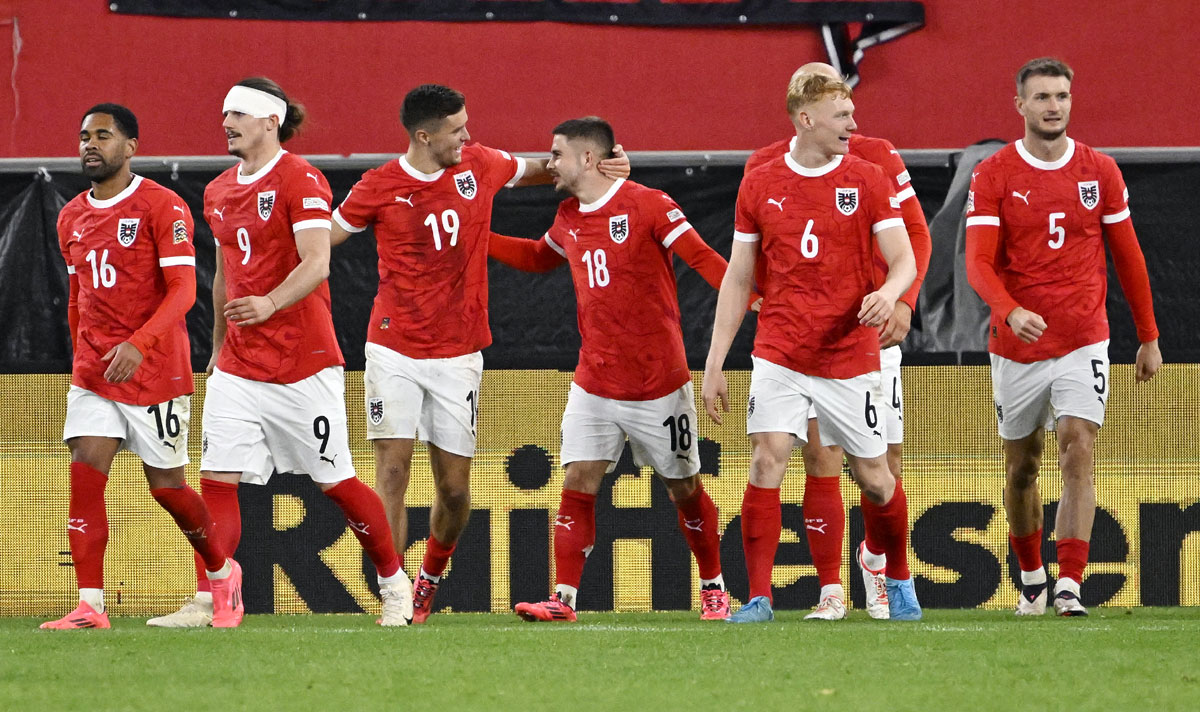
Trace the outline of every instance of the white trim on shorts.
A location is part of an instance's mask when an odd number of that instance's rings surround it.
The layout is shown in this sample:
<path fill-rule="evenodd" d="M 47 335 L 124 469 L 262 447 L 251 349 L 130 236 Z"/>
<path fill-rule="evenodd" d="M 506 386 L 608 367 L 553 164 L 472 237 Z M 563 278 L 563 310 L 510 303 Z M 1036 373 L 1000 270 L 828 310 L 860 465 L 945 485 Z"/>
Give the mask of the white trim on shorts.
<path fill-rule="evenodd" d="M 414 359 L 381 345 L 369 342 L 365 345 L 366 365 L 364 376 L 365 406 L 368 439 L 419 439 L 451 454 L 473 458 L 477 440 L 478 404 L 484 359 L 479 351 L 452 358 Z"/>
<path fill-rule="evenodd" d="M 267 383 L 242 378 L 216 369 L 208 379 L 203 418 L 202 471 L 240 472 L 242 483 L 265 485 L 274 472 L 306 474 L 319 484 L 335 484 L 355 476 L 349 444 L 345 410 L 343 373 L 341 366 L 330 366 L 309 377 L 290 384 Z"/>
<path fill-rule="evenodd" d="M 903 384 L 901 371 L 902 353 L 899 344 L 880 351 L 881 368 L 881 386 L 883 394 L 883 406 L 880 411 L 885 415 L 887 430 L 887 441 L 889 445 L 902 444 L 904 440 L 904 428 L 903 417 L 904 405 Z"/>
<path fill-rule="evenodd" d="M 613 470 L 628 438 L 634 461 L 640 467 L 650 466 L 661 476 L 671 479 L 685 479 L 696 475 L 700 468 L 696 408 L 691 380 L 668 395 L 656 399 L 639 401 L 609 399 L 589 393 L 575 383 L 571 383 L 562 421 L 562 446 L 559 459 L 563 465 L 579 461 L 610 461 L 608 472 Z"/>
<path fill-rule="evenodd" d="M 1017 440 L 1027 437 L 1039 428 L 1056 430 L 1057 419 L 1066 416 L 1081 418 L 1102 426 L 1105 418 L 1107 399 L 1110 393 L 1108 347 L 1108 339 L 1082 347 L 1062 356 L 1031 363 L 1021 363 L 994 354 L 990 354 L 994 401 L 1000 436 L 1006 440 Z"/>
<path fill-rule="evenodd" d="M 126 449 L 138 456 L 148 466 L 161 469 L 172 469 L 187 465 L 189 461 L 187 446 L 190 417 L 190 395 L 182 395 L 157 406 L 139 406 L 112 401 L 92 391 L 73 385 L 68 389 L 63 441 L 78 437 L 103 437 L 121 440 L 121 449 Z M 160 419 L 163 434 L 160 438 Z"/>
<path fill-rule="evenodd" d="M 822 446 L 838 445 L 853 457 L 872 458 L 883 455 L 887 448 L 887 426 L 880 371 L 876 371 L 847 379 L 828 379 L 800 373 L 758 357 L 752 357 L 753 365 L 747 409 L 747 433 L 784 432 L 793 434 L 801 444 L 807 443 L 807 428 L 810 415 L 815 412 Z"/>

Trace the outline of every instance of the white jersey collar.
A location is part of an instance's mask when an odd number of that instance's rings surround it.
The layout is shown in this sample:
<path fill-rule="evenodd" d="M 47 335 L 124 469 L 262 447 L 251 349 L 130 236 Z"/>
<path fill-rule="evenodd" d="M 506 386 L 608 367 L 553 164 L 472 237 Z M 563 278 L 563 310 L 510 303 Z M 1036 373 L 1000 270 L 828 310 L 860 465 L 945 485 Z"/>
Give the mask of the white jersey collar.
<path fill-rule="evenodd" d="M 109 208 L 119 203 L 134 193 L 142 182 L 143 178 L 135 174 L 129 186 L 113 197 L 105 200 L 96 199 L 93 195 L 92 189 L 87 192 L 87 199 L 90 205 L 95 208 Z"/>
<path fill-rule="evenodd" d="M 1075 143 L 1072 138 L 1067 137 L 1067 148 L 1063 155 L 1058 160 L 1051 162 L 1043 161 L 1033 156 L 1026 148 L 1023 143 L 1023 139 L 1020 139 L 1015 142 L 1017 152 L 1023 160 L 1033 167 L 1043 170 L 1056 170 L 1066 165 L 1072 159 L 1075 149 Z"/>
<path fill-rule="evenodd" d="M 844 157 L 843 155 L 837 155 L 831 161 L 824 165 L 813 169 L 806 168 L 795 161 L 792 157 L 790 151 L 785 156 L 785 163 L 796 173 L 805 177 L 819 177 L 829 173 L 836 169 L 841 163 Z"/>
<path fill-rule="evenodd" d="M 238 166 L 236 174 L 237 180 L 239 184 L 246 185 L 252 184 L 259 180 L 272 170 L 278 162 L 287 151 L 281 148 L 277 154 L 260 169 L 252 175 L 243 175 L 242 170 L 243 163 Z"/>
<path fill-rule="evenodd" d="M 605 194 L 595 202 L 586 204 L 580 202 L 579 210 L 584 213 L 593 212 L 601 208 L 611 199 L 624 183 L 626 179 L 622 178 L 615 181 Z"/>
<path fill-rule="evenodd" d="M 435 181 L 443 175 L 446 169 L 440 169 L 434 173 L 428 174 L 420 171 L 411 165 L 407 160 L 406 156 L 402 155 L 398 160 L 401 167 L 407 174 L 416 179 L 425 182 L 431 182 Z"/>

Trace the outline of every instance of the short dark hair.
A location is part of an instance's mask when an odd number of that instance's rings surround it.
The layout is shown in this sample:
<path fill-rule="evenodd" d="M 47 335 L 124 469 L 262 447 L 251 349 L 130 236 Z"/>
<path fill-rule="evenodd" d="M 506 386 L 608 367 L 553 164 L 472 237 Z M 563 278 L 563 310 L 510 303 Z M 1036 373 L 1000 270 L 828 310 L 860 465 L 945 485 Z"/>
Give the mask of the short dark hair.
<path fill-rule="evenodd" d="M 410 134 L 422 128 L 427 128 L 430 122 L 439 121 L 460 111 L 465 107 L 465 98 L 463 94 L 446 86 L 434 84 L 423 84 L 411 90 L 404 98 L 400 114 L 401 123 Z"/>
<path fill-rule="evenodd" d="M 99 113 L 110 115 L 117 129 L 127 138 L 135 139 L 139 137 L 139 130 L 137 118 L 132 111 L 125 106 L 113 103 L 102 103 L 89 108 L 80 119 L 81 125 L 90 115 Z"/>
<path fill-rule="evenodd" d="M 602 118 L 595 116 L 589 116 L 565 121 L 556 126 L 552 131 L 552 135 L 562 135 L 568 139 L 583 139 L 593 142 L 600 150 L 601 159 L 612 158 L 615 141 L 614 133 L 610 124 Z"/>
<path fill-rule="evenodd" d="M 280 143 L 285 142 L 297 134 L 306 117 L 306 111 L 302 104 L 291 101 L 276 82 L 266 77 L 251 77 L 238 82 L 236 86 L 242 86 L 261 91 L 276 97 L 284 101 L 286 105 L 285 117 L 278 127 L 278 136 Z"/>
<path fill-rule="evenodd" d="M 1023 96 L 1024 85 L 1029 77 L 1036 76 L 1065 77 L 1069 82 L 1073 80 L 1073 70 L 1064 62 L 1054 57 L 1042 57 L 1028 61 L 1018 71 L 1016 77 L 1016 86 L 1018 94 Z"/>

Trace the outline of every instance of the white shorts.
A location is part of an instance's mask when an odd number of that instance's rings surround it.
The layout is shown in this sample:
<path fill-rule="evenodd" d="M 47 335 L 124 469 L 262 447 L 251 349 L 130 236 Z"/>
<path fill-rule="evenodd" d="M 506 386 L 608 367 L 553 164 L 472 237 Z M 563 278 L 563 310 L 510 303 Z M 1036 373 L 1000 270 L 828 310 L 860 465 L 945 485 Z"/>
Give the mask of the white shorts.
<path fill-rule="evenodd" d="M 1098 343 L 1082 347 L 1063 356 L 1030 363 L 1021 363 L 991 354 L 991 368 L 994 400 L 1000 437 L 1007 440 L 1017 440 L 1030 435 L 1038 428 L 1054 430 L 1058 418 L 1065 416 L 1079 417 L 1102 426 L 1104 420 L 1109 389 L 1108 339 Z"/>
<path fill-rule="evenodd" d="M 365 346 L 366 364 L 364 383 L 368 439 L 416 438 L 456 455 L 472 458 L 475 452 L 479 391 L 484 361 L 480 352 L 449 358 L 413 359 L 381 345 L 368 342 Z"/>
<path fill-rule="evenodd" d="M 880 372 L 873 372 L 848 379 L 831 379 L 809 376 L 753 356 L 753 366 L 747 410 L 747 432 L 751 434 L 765 432 L 785 432 L 793 434 L 803 443 L 807 441 L 807 426 L 810 414 L 817 418 L 822 445 L 840 445 L 850 456 L 872 458 L 885 454 L 887 445 L 887 421 Z"/>
<path fill-rule="evenodd" d="M 122 441 L 121 447 L 135 453 L 147 465 L 161 469 L 174 469 L 188 464 L 187 440 L 190 417 L 190 395 L 182 395 L 162 404 L 151 406 L 137 406 L 112 401 L 88 390 L 72 385 L 67 393 L 67 405 L 63 440 L 91 436 L 113 438 Z"/>
<path fill-rule="evenodd" d="M 696 429 L 697 419 L 691 380 L 677 390 L 661 398 L 643 401 L 614 400 L 590 394 L 575 383 L 571 384 L 562 422 L 562 444 L 560 460 L 563 465 L 578 461 L 609 461 L 611 473 L 628 437 L 634 461 L 638 466 L 650 466 L 664 478 L 683 479 L 698 474 L 700 466 Z"/>
<path fill-rule="evenodd" d="M 348 440 L 342 367 L 331 366 L 305 379 L 289 384 L 268 383 L 250 380 L 215 370 L 208 380 L 203 412 L 202 470 L 216 472 L 241 472 L 241 482 L 264 485 L 274 472 L 307 474 L 317 483 L 333 484 L 355 476 Z"/>
<path fill-rule="evenodd" d="M 901 371 L 902 351 L 898 345 L 881 350 L 881 385 L 884 392 L 880 412 L 884 417 L 888 444 L 902 444 L 904 439 L 903 408 L 903 389 Z"/>

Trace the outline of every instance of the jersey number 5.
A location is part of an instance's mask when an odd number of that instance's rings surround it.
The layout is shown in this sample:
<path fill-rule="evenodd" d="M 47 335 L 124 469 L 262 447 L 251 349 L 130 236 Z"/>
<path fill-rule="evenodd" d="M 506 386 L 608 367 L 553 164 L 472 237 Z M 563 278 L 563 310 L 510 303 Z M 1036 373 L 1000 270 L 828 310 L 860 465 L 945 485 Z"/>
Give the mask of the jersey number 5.
<path fill-rule="evenodd" d="M 1052 249 L 1058 249 L 1063 246 L 1065 239 L 1065 229 L 1060 225 L 1056 225 L 1057 220 L 1065 218 L 1067 214 L 1060 212 L 1049 213 L 1049 233 L 1056 236 L 1055 239 L 1048 241 L 1048 246 Z"/>

